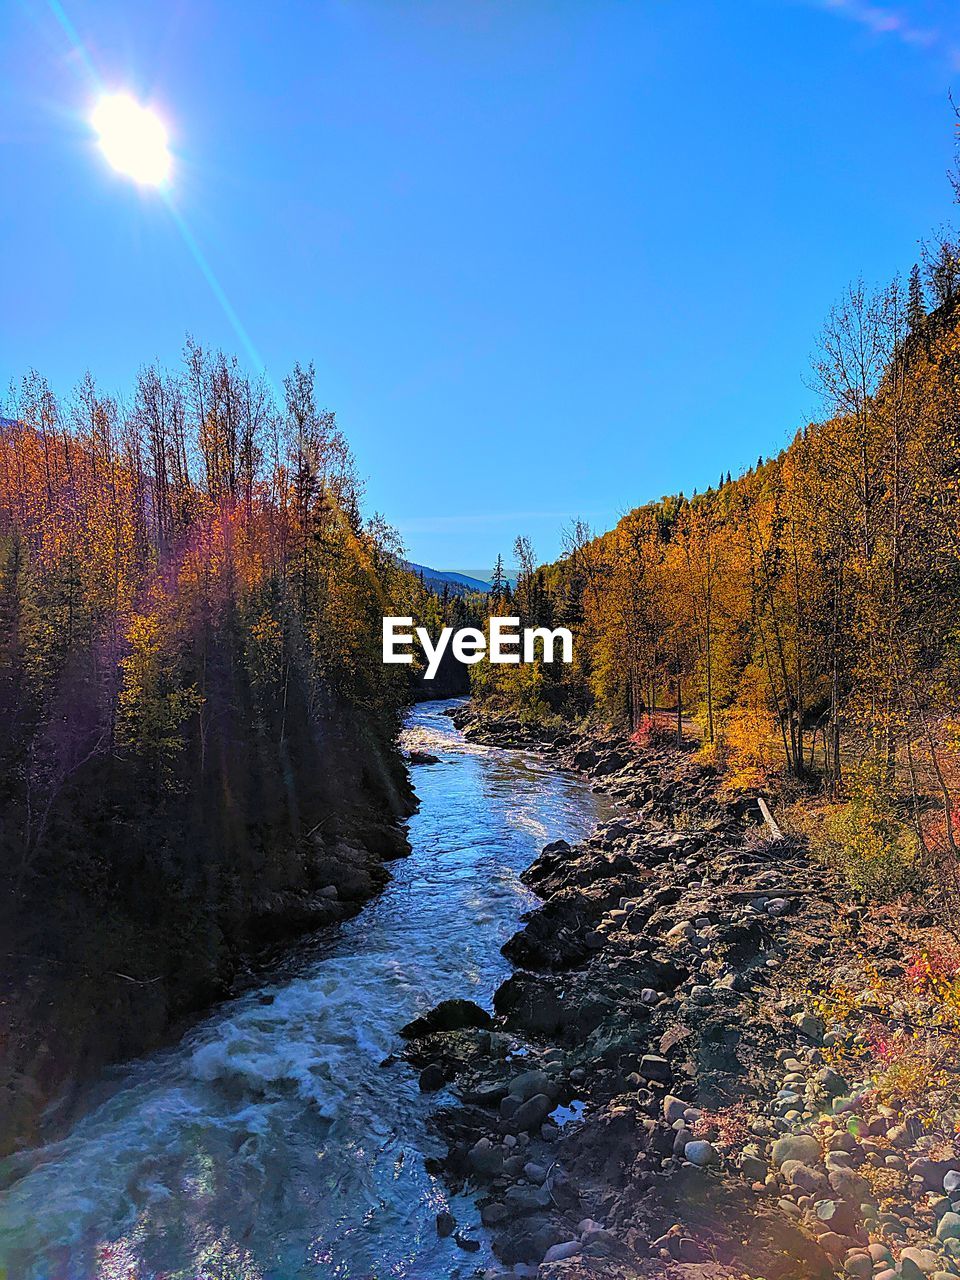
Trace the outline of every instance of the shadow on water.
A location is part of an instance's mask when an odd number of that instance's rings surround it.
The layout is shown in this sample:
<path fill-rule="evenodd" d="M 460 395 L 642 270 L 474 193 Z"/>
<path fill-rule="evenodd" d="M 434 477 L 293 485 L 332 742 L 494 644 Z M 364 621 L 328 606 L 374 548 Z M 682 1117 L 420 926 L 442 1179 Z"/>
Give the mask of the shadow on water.
<path fill-rule="evenodd" d="M 307 950 L 300 966 L 223 1007 L 188 1034 L 176 1048 L 126 1068 L 112 1094 L 78 1122 L 64 1140 L 31 1155 L 32 1168 L 0 1197 L 0 1275 L 15 1280 L 319 1280 L 425 1279 L 472 1274 L 485 1254 L 469 1256 L 435 1234 L 435 1214 L 447 1204 L 464 1225 L 476 1224 L 476 1209 L 467 1201 L 452 1200 L 423 1167 L 432 1149 L 426 1121 L 437 1100 L 423 1096 L 406 1064 L 381 1065 L 398 1046 L 397 1028 L 446 996 L 461 995 L 486 1005 L 509 970 L 499 950 L 533 900 L 518 878 L 546 841 L 562 836 L 575 840 L 593 829 L 601 802 L 579 781 L 535 757 L 469 745 L 443 713 L 450 703 L 428 703 L 410 713 L 407 738 L 441 757 L 439 764 L 415 770 L 421 809 L 409 822 L 413 854 L 393 865 L 390 885 L 318 955 Z"/>

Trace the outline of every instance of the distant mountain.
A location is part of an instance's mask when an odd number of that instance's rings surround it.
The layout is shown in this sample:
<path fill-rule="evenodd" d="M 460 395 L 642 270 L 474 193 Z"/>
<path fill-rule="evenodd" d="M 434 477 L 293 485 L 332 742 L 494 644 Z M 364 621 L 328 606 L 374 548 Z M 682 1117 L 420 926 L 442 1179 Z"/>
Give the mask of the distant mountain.
<path fill-rule="evenodd" d="M 424 582 L 434 590 L 441 591 L 445 585 L 455 594 L 466 594 L 472 592 L 490 593 L 490 582 L 454 571 L 442 571 L 411 562 L 405 562 L 405 567 L 423 578 Z"/>

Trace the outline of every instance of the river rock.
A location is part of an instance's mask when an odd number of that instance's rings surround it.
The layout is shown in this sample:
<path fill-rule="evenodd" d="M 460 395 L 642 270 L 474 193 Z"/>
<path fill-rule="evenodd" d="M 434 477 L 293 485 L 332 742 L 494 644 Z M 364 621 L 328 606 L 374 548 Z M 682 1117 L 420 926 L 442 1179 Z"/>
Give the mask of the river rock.
<path fill-rule="evenodd" d="M 509 1094 L 523 1102 L 538 1094 L 553 1096 L 556 1091 L 556 1086 L 544 1070 L 532 1070 L 523 1073 L 512 1080 L 509 1085 Z"/>
<path fill-rule="evenodd" d="M 436 1063 L 430 1063 L 419 1075 L 419 1087 L 422 1092 L 433 1092 L 442 1088 L 445 1082 L 445 1073 L 442 1067 Z"/>
<path fill-rule="evenodd" d="M 824 1025 L 818 1017 L 808 1013 L 801 1013 L 796 1015 L 793 1020 L 803 1036 L 815 1043 L 819 1043 L 824 1033 Z"/>
<path fill-rule="evenodd" d="M 510 1128 L 515 1131 L 529 1131 L 539 1128 L 553 1109 L 554 1104 L 551 1098 L 541 1093 L 533 1096 L 521 1104 L 509 1119 L 508 1123 Z"/>
<path fill-rule="evenodd" d="M 870 1280 L 873 1274 L 873 1261 L 866 1252 L 858 1252 L 850 1255 L 844 1262 L 844 1272 L 848 1275 L 854 1277 L 858 1280 Z"/>
<path fill-rule="evenodd" d="M 820 1144 L 816 1138 L 808 1134 L 799 1134 L 795 1135 L 785 1135 L 774 1142 L 772 1152 L 773 1163 L 779 1167 L 789 1160 L 795 1160 L 805 1164 L 817 1164 L 820 1159 Z"/>
<path fill-rule="evenodd" d="M 699 1140 L 686 1142 L 683 1150 L 684 1158 L 697 1167 L 706 1167 L 716 1162 L 718 1157 L 715 1149 L 709 1141 Z"/>
<path fill-rule="evenodd" d="M 407 1039 L 413 1039 L 439 1032 L 445 1032 L 470 1028 L 489 1028 L 492 1024 L 491 1015 L 468 999 L 455 998 L 443 1001 L 423 1015 L 406 1024 L 400 1031 L 400 1035 Z"/>
<path fill-rule="evenodd" d="M 668 1124 L 672 1124 L 679 1120 L 683 1120 L 687 1108 L 687 1104 L 677 1097 L 668 1094 L 663 1098 L 662 1107 L 664 1117 Z"/>
<path fill-rule="evenodd" d="M 562 1261 L 576 1256 L 581 1250 L 581 1244 L 579 1240 L 569 1240 L 551 1246 L 546 1252 L 542 1261 L 547 1264 Z"/>
<path fill-rule="evenodd" d="M 518 972 L 507 979 L 498 989 L 494 997 L 494 1005 L 498 1014 L 505 1015 L 509 1026 L 518 1027 L 538 1035 L 548 1036 L 556 1033 L 563 1022 L 564 1008 L 551 981 L 533 974 Z"/>
<path fill-rule="evenodd" d="M 489 1227 L 493 1227 L 501 1223 L 509 1216 L 510 1212 L 506 1205 L 501 1202 L 493 1201 L 484 1206 L 481 1210 L 481 1221 L 484 1226 Z"/>
<path fill-rule="evenodd" d="M 782 1163 L 781 1172 L 787 1179 L 791 1186 L 807 1194 L 821 1193 L 826 1187 L 826 1178 L 819 1170 L 800 1161 L 793 1160 Z"/>
<path fill-rule="evenodd" d="M 668 1082 L 671 1078 L 672 1073 L 669 1064 L 666 1059 L 658 1055 L 646 1054 L 640 1059 L 639 1074 L 649 1081 Z"/>
<path fill-rule="evenodd" d="M 500 1174 L 503 1164 L 503 1154 L 502 1149 L 496 1146 L 487 1138 L 481 1138 L 468 1152 L 468 1161 L 472 1169 L 479 1175 L 491 1178 Z"/>
<path fill-rule="evenodd" d="M 675 944 L 686 941 L 690 941 L 696 938 L 697 932 L 693 925 L 690 921 L 682 921 L 667 931 L 665 937 L 668 942 Z"/>
<path fill-rule="evenodd" d="M 937 1255 L 933 1250 L 910 1247 L 901 1250 L 900 1263 L 900 1272 L 904 1280 L 924 1280 L 927 1275 L 937 1270 Z"/>
<path fill-rule="evenodd" d="M 839 1096 L 848 1090 L 849 1086 L 847 1080 L 829 1067 L 824 1067 L 817 1074 L 816 1079 L 821 1088 L 831 1097 Z"/>
<path fill-rule="evenodd" d="M 541 1188 L 517 1184 L 508 1188 L 504 1195 L 504 1202 L 508 1209 L 518 1214 L 528 1214 L 547 1208 L 551 1202 L 549 1193 Z"/>
<path fill-rule="evenodd" d="M 502 1099 L 499 1105 L 499 1114 L 502 1120 L 509 1121 L 516 1113 L 523 1101 L 510 1093 Z"/>
<path fill-rule="evenodd" d="M 830 1170 L 828 1177 L 831 1189 L 844 1200 L 853 1204 L 861 1204 L 870 1197 L 870 1185 L 866 1179 L 852 1170 L 839 1167 L 835 1167 Z"/>
<path fill-rule="evenodd" d="M 743 1176 L 755 1182 L 761 1182 L 766 1178 L 768 1170 L 766 1162 L 755 1155 L 746 1153 L 740 1156 L 739 1167 Z"/>

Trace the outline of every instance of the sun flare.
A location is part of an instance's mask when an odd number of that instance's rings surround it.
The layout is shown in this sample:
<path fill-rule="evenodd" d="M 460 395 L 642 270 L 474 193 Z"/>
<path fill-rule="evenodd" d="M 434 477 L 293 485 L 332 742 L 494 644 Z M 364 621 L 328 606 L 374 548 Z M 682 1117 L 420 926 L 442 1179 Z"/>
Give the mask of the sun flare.
<path fill-rule="evenodd" d="M 141 185 L 158 186 L 166 180 L 172 167 L 172 158 L 168 145 L 167 131 L 157 115 L 123 91 L 102 97 L 91 115 L 91 123 L 98 136 L 100 146 L 109 163 L 119 172 Z"/>

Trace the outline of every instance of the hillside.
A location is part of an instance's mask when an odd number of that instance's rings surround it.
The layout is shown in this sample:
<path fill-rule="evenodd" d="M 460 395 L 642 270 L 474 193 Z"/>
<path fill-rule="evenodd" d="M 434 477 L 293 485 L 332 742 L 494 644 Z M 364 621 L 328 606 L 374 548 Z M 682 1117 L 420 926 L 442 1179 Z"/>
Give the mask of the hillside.
<path fill-rule="evenodd" d="M 960 392 L 960 318 L 952 292 L 927 316 L 916 273 L 907 292 L 898 283 L 872 297 L 855 287 L 829 318 L 817 374 L 834 413 L 802 430 L 780 455 L 699 495 L 672 497 L 635 509 L 599 538 L 580 528 L 563 560 L 524 574 L 513 597 L 524 623 L 569 624 L 576 633 L 574 666 L 477 670 L 475 687 L 480 703 L 534 719 L 595 717 L 646 738 L 695 724 L 704 760 L 721 766 L 732 790 L 817 791 L 827 803 L 817 814 L 817 838 L 843 862 L 854 884 L 885 899 L 906 887 L 935 882 L 945 911 L 957 896 L 957 802 L 960 774 L 958 617 L 960 613 Z"/>

